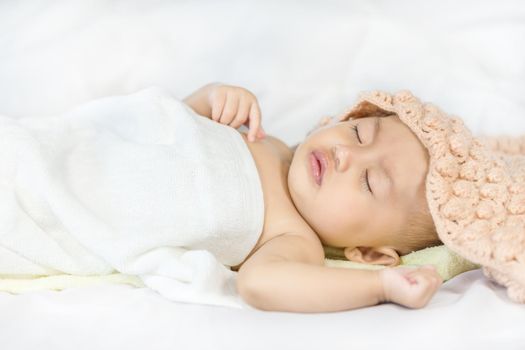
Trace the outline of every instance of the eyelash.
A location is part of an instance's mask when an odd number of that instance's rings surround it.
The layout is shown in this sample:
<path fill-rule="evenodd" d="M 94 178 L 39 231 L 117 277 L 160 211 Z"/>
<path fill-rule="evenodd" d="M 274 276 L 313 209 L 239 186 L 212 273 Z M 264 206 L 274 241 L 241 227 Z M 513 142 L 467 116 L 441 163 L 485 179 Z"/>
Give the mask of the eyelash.
<path fill-rule="evenodd" d="M 357 125 L 353 125 L 351 128 L 353 129 L 357 138 L 359 143 L 362 143 L 358 132 Z"/>
<path fill-rule="evenodd" d="M 362 181 L 363 185 L 366 185 L 366 190 L 371 193 L 372 193 L 371 188 L 369 184 L 368 177 L 368 170 L 365 170 L 365 176 L 363 176 L 363 180 L 364 180 L 366 181 Z"/>
<path fill-rule="evenodd" d="M 363 188 L 366 184 L 366 190 L 371 193 L 373 193 L 370 186 L 368 178 L 368 170 L 366 170 L 362 180 Z M 353 125 L 351 128 L 353 129 L 356 136 L 360 144 L 362 143 L 358 132 L 357 125 Z"/>

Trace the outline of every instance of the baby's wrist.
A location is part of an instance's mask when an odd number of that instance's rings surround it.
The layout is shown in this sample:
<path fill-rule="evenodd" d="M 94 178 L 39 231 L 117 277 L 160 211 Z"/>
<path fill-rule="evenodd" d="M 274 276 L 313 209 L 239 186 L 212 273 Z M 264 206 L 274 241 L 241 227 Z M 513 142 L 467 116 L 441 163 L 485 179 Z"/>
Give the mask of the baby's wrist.
<path fill-rule="evenodd" d="M 384 280 L 382 276 L 384 268 L 379 270 L 373 270 L 374 274 L 375 288 L 374 288 L 376 295 L 378 305 L 380 303 L 388 302 L 387 301 L 387 300 L 385 291 Z"/>

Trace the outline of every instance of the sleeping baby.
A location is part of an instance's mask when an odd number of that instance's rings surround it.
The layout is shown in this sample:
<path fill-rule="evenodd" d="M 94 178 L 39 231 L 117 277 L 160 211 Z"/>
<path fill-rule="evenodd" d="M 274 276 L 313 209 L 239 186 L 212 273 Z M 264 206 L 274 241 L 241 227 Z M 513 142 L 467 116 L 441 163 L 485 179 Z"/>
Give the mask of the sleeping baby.
<path fill-rule="evenodd" d="M 379 271 L 350 270 L 324 267 L 323 245 L 342 248 L 346 257 L 355 262 L 395 266 L 399 264 L 399 256 L 426 247 L 440 244 L 424 199 L 424 181 L 428 165 L 428 154 L 415 135 L 394 115 L 386 117 L 372 115 L 358 120 L 345 120 L 322 126 L 313 132 L 299 145 L 291 149 L 284 142 L 270 136 L 256 142 L 248 142 L 264 135 L 260 122 L 260 113 L 255 96 L 245 89 L 222 85 L 207 85 L 186 98 L 185 102 L 198 113 L 220 123 L 237 128 L 245 123 L 251 127 L 247 135 L 242 135 L 256 163 L 264 195 L 265 210 L 264 225 L 260 238 L 244 262 L 234 268 L 239 270 L 237 286 L 241 296 L 251 304 L 261 309 L 312 312 L 345 310 L 390 301 L 410 307 L 423 307 L 441 285 L 441 279 L 432 267 L 387 269 Z"/>
<path fill-rule="evenodd" d="M 264 310 L 303 312 L 343 311 L 390 301 L 413 309 L 425 306 L 443 282 L 433 266 L 413 268 L 398 267 L 400 256 L 423 248 L 445 243 L 476 263 L 487 263 L 485 272 L 495 278 L 512 276 L 479 257 L 499 257 L 476 248 L 456 232 L 472 232 L 473 223 L 482 228 L 473 218 L 489 214 L 470 210 L 471 201 L 461 208 L 444 189 L 446 179 L 467 179 L 480 173 L 457 170 L 442 147 L 431 148 L 439 142 L 427 142 L 427 135 L 441 135 L 442 125 L 428 117 L 429 124 L 415 125 L 411 118 L 415 107 L 411 95 L 399 95 L 397 103 L 413 107 L 397 111 L 389 95 L 377 94 L 362 102 L 336 119 L 325 120 L 294 148 L 265 133 L 261 125 L 261 113 L 255 96 L 244 88 L 210 83 L 181 101 L 155 87 L 125 96 L 114 96 L 95 100 L 62 114 L 48 117 L 0 118 L 0 278 L 30 278 L 60 275 L 97 276 L 118 273 L 139 278 L 143 285 L 175 301 L 234 306 L 245 305 Z M 380 271 L 326 267 L 323 245 L 340 249 L 349 261 L 388 266 Z M 461 143 L 455 142 L 451 150 L 461 156 L 462 152 Z M 247 133 L 237 130 L 243 125 L 249 128 Z"/>
<path fill-rule="evenodd" d="M 391 301 L 414 309 L 426 305 L 442 282 L 432 265 L 415 269 L 391 268 L 375 271 L 339 269 L 323 266 L 323 245 L 341 249 L 349 261 L 394 267 L 400 263 L 400 256 L 424 248 L 442 244 L 469 260 L 482 265 L 485 276 L 507 287 L 508 296 L 515 301 L 525 303 L 525 137 L 474 137 L 459 118 L 448 116 L 431 103 L 422 103 L 408 91 L 401 91 L 395 95 L 379 92 L 363 93 L 356 105 L 334 120 L 327 118 L 298 145 L 291 148 L 273 136 L 247 145 L 258 169 L 264 194 L 265 212 L 262 235 L 238 269 L 237 289 L 246 301 L 260 309 L 311 312 L 345 310 Z M 260 123 L 260 113 L 254 95 L 242 88 L 209 84 L 184 100 L 200 114 L 236 128 L 243 123 L 250 126 L 248 140 L 264 135 Z"/>

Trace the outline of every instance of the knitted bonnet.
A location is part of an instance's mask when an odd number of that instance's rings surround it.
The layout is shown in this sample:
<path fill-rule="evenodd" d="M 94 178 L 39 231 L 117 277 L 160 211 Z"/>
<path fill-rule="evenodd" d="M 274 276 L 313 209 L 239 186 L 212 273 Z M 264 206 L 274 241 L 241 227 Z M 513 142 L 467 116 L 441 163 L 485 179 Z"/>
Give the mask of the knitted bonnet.
<path fill-rule="evenodd" d="M 426 178 L 426 200 L 440 240 L 450 249 L 466 259 L 483 267 L 483 273 L 492 280 L 506 287 L 509 297 L 516 302 L 525 303 L 525 137 L 513 139 L 506 138 L 499 150 L 497 139 L 475 137 L 459 118 L 449 116 L 434 105 L 422 102 L 408 91 L 402 91 L 394 95 L 383 92 L 375 91 L 362 93 L 354 106 L 338 117 L 339 121 L 370 116 L 385 116 L 396 114 L 417 136 L 430 155 L 428 172 Z M 319 125 L 328 124 L 326 117 Z"/>

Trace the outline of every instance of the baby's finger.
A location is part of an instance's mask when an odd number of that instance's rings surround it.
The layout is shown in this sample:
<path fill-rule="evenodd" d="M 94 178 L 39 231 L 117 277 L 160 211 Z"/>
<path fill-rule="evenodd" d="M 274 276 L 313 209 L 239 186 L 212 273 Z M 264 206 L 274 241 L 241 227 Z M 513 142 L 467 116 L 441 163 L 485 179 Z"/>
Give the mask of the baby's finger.
<path fill-rule="evenodd" d="M 266 135 L 266 133 L 262 126 L 263 125 L 261 125 L 257 133 L 257 137 L 260 138 L 264 138 Z"/>
<path fill-rule="evenodd" d="M 431 295 L 433 295 L 440 286 L 442 284 L 442 280 L 440 276 L 436 273 L 430 273 L 427 269 L 427 272 L 422 272 L 414 278 L 418 279 L 422 281 L 421 283 L 426 287 L 427 292 Z"/>
<path fill-rule="evenodd" d="M 421 267 L 420 271 L 426 275 L 430 278 L 437 284 L 441 284 L 443 283 L 443 279 L 442 277 L 434 265 L 425 265 Z"/>
<path fill-rule="evenodd" d="M 240 101 L 238 106 L 237 113 L 234 120 L 230 125 L 231 127 L 236 129 L 240 127 L 246 120 L 248 118 L 250 107 L 250 101 L 246 99 L 241 97 Z"/>
<path fill-rule="evenodd" d="M 419 308 L 425 306 L 430 300 L 436 291 L 437 287 L 436 285 L 429 277 L 422 274 L 417 274 L 411 277 L 417 282 L 411 285 L 412 290 L 411 292 L 414 303 L 413 306 Z"/>
<path fill-rule="evenodd" d="M 226 101 L 226 97 L 225 92 L 219 90 L 215 93 L 213 97 L 212 110 L 212 119 L 217 122 L 218 122 L 225 105 Z"/>
<path fill-rule="evenodd" d="M 261 123 L 260 118 L 261 120 L 261 114 L 260 109 L 257 103 L 255 101 L 251 106 L 249 116 L 249 129 L 248 138 L 251 142 L 255 141 L 255 136 L 257 132 L 259 129 Z"/>
<path fill-rule="evenodd" d="M 238 96 L 234 94 L 227 94 L 226 99 L 226 103 L 224 108 L 221 114 L 219 121 L 222 124 L 229 125 L 235 116 L 237 112 L 238 104 Z"/>

